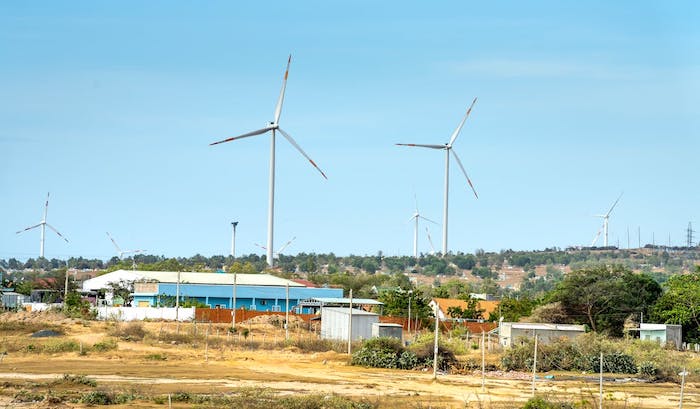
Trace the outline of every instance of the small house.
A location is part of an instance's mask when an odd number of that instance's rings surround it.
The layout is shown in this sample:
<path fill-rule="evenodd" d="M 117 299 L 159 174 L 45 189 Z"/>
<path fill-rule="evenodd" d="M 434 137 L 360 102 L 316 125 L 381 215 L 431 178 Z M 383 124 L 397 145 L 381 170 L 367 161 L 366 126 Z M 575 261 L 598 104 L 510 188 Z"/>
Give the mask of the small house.
<path fill-rule="evenodd" d="M 520 337 L 529 338 L 533 338 L 536 334 L 540 343 L 548 343 L 561 338 L 565 338 L 572 339 L 580 335 L 585 333 L 585 328 L 583 325 L 563 324 L 535 323 L 521 323 L 501 322 L 498 329 L 500 346 L 508 347 L 512 346 Z"/>
<path fill-rule="evenodd" d="M 663 324 L 641 323 L 639 329 L 640 339 L 655 341 L 663 345 L 671 344 L 677 349 L 681 349 L 682 345 L 682 325 L 667 324 Z"/>

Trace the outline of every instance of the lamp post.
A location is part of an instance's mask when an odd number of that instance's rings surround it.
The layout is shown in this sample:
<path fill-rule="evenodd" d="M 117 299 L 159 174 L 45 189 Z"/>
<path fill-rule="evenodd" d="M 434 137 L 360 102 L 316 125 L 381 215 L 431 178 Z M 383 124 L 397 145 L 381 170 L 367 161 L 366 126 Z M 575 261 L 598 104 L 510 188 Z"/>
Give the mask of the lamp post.
<path fill-rule="evenodd" d="M 232 234 L 231 251 L 231 255 L 234 259 L 235 257 L 235 243 L 236 233 L 236 229 L 238 222 L 239 221 L 233 221 L 235 222 L 231 222 L 232 228 Z"/>
<path fill-rule="evenodd" d="M 410 290 L 408 292 L 409 299 L 408 297 L 408 326 L 407 328 L 409 336 L 410 336 L 411 332 L 411 297 L 414 291 Z"/>

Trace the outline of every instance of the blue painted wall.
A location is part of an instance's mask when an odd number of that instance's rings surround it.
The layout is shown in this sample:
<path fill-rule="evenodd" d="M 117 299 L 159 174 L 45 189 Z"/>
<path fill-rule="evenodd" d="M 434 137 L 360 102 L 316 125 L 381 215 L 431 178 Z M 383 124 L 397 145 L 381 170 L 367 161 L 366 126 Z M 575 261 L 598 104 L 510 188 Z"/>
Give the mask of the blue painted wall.
<path fill-rule="evenodd" d="M 236 308 L 243 308 L 260 311 L 285 311 L 286 301 L 286 287 L 268 286 L 248 286 L 238 285 L 236 289 Z M 211 307 L 231 308 L 233 287 L 230 285 L 180 284 L 180 300 L 194 299 Z M 334 288 L 321 288 L 289 287 L 289 304 L 290 310 L 297 305 L 299 301 L 310 298 L 319 297 L 343 297 L 343 290 Z M 134 294 L 133 306 L 138 306 L 140 302 L 147 302 L 152 306 L 157 305 L 159 295 L 176 296 L 177 292 L 177 285 L 170 283 L 158 283 L 158 294 Z"/>

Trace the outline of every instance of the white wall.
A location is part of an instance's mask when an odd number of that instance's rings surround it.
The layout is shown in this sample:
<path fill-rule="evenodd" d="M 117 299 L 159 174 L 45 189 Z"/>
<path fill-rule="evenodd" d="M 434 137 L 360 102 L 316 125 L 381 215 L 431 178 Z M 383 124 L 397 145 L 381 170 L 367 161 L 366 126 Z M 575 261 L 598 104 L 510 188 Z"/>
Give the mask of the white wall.
<path fill-rule="evenodd" d="M 149 319 L 158 320 L 176 320 L 176 316 L 178 321 L 192 321 L 195 317 L 195 307 L 187 308 L 180 307 L 176 314 L 176 308 L 172 307 L 166 308 L 140 307 L 97 307 L 98 319 L 103 320 L 112 320 L 129 321 Z"/>

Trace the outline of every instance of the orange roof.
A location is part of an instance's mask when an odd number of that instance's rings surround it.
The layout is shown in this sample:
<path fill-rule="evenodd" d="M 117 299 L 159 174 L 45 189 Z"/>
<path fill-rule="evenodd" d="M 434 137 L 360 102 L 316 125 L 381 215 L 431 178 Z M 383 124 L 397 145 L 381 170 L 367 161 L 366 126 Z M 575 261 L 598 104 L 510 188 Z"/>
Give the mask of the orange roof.
<path fill-rule="evenodd" d="M 449 308 L 454 307 L 458 307 L 465 310 L 468 306 L 466 301 L 458 299 L 434 298 L 433 299 L 438 305 L 443 315 L 447 316 L 449 314 L 447 312 Z M 491 313 L 497 310 L 500 301 L 494 301 L 478 300 L 477 308 L 483 310 L 483 314 L 484 318 L 488 319 Z"/>

